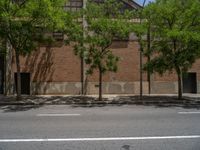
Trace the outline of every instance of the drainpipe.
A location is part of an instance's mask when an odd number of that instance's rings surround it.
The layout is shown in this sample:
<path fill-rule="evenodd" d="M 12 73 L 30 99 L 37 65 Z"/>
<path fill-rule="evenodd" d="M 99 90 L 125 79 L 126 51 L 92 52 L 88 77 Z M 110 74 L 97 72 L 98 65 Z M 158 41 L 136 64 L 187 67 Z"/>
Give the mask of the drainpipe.
<path fill-rule="evenodd" d="M 84 53 L 81 58 L 81 93 L 82 95 L 86 95 L 87 93 L 87 81 L 86 70 L 85 66 L 86 68 L 84 61 Z M 85 14 L 83 17 L 83 30 L 85 31 L 87 28 L 87 22 L 85 18 Z M 83 0 L 83 9 L 86 9 L 86 6 L 87 0 Z M 85 37 L 85 32 L 82 34 L 84 34 L 83 36 Z"/>

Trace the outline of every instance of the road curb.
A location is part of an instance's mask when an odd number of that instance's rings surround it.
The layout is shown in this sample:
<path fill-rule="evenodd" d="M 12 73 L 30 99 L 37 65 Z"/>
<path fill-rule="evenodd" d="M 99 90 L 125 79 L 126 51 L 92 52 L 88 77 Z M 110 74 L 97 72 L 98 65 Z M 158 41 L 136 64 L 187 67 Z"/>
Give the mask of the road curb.
<path fill-rule="evenodd" d="M 47 105 L 63 105 L 82 106 L 99 105 L 104 105 L 102 106 L 111 105 L 165 105 L 172 106 L 177 105 L 194 106 L 200 107 L 200 101 L 191 101 L 189 100 L 184 102 L 176 101 L 170 102 L 164 101 L 166 102 L 158 101 L 133 101 L 129 102 L 125 101 L 119 102 L 100 102 L 84 103 L 74 103 L 66 102 L 58 103 L 60 102 L 54 103 L 48 103 L 50 102 L 44 103 L 46 102 L 42 103 L 25 102 L 22 103 L 16 102 L 6 102 L 0 103 L 0 106 L 11 105 L 16 105 L 20 106 L 27 105 L 34 105 L 38 106 Z"/>
<path fill-rule="evenodd" d="M 44 96 L 38 97 L 34 96 L 26 97 L 22 97 L 24 98 L 20 101 L 15 101 L 14 98 L 16 97 L 9 97 L 3 96 L 5 97 L 1 97 L 0 104 L 0 106 L 11 105 L 39 105 L 62 105 L 83 106 L 94 106 L 99 105 L 103 106 L 110 105 L 118 105 L 116 106 L 123 105 L 154 105 L 158 106 L 162 105 L 167 106 L 174 106 L 178 105 L 183 106 L 200 106 L 200 98 L 196 97 L 191 97 L 185 96 L 184 95 L 183 100 L 178 100 L 176 97 L 172 96 L 144 96 L 142 101 L 139 96 L 121 96 L 105 98 L 104 97 L 102 101 L 99 101 L 97 97 L 87 96 L 70 96 L 68 97 L 62 96 L 42 97 Z"/>

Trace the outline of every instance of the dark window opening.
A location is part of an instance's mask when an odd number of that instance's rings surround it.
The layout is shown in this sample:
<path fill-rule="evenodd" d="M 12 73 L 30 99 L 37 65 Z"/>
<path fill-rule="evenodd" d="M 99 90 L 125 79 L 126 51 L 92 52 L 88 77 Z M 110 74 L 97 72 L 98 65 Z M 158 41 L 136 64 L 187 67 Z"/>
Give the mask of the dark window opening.
<path fill-rule="evenodd" d="M 67 2 L 66 3 L 64 7 L 65 10 L 76 11 L 80 10 L 83 6 L 83 0 L 70 0 Z"/>
<path fill-rule="evenodd" d="M 110 48 L 117 49 L 124 48 L 128 48 L 128 44 L 129 42 L 125 40 L 124 41 L 120 40 L 122 41 L 116 40 L 115 40 L 110 47 Z"/>
<path fill-rule="evenodd" d="M 20 5 L 24 4 L 26 1 L 27 0 L 12 0 L 13 3 Z"/>
<path fill-rule="evenodd" d="M 64 34 L 61 32 L 53 32 L 53 38 L 57 41 L 63 41 L 64 39 Z"/>

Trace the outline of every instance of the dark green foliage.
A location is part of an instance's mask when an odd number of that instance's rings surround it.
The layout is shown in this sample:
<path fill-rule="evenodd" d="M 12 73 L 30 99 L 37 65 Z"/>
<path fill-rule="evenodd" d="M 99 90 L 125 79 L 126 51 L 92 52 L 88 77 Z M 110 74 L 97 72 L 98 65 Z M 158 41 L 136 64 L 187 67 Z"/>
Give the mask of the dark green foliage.
<path fill-rule="evenodd" d="M 88 1 L 86 9 L 82 10 L 83 22 L 83 26 L 81 26 L 79 22 L 74 24 L 73 32 L 71 35 L 67 35 L 72 39 L 74 45 L 75 53 L 85 60 L 85 62 L 89 67 L 87 73 L 92 74 L 94 70 L 98 69 L 100 75 L 108 71 L 117 72 L 117 63 L 119 59 L 118 57 L 114 55 L 110 47 L 116 39 L 121 40 L 127 39 L 129 37 L 130 29 L 130 24 L 129 19 L 134 13 L 130 11 L 121 11 L 122 5 L 123 4 L 116 0 L 105 0 L 104 3 L 98 4 L 92 1 Z"/>
<path fill-rule="evenodd" d="M 200 0 L 157 0 L 153 3 L 152 3 L 146 7 L 144 13 L 147 17 L 147 21 L 151 26 L 151 33 L 153 33 L 154 39 L 152 43 L 152 47 L 148 53 L 152 55 L 151 61 L 146 64 L 146 69 L 152 72 L 157 72 L 161 74 L 165 73 L 167 71 L 173 72 L 174 70 L 177 74 L 178 78 L 182 77 L 182 73 L 188 71 L 192 66 L 196 59 L 200 57 Z M 183 97 L 182 96 L 182 90 L 181 79 L 180 78 L 179 85 L 179 98 Z"/>
<path fill-rule="evenodd" d="M 53 1 L 49 0 L 31 0 L 19 2 L 16 2 L 8 0 L 1 0 L 0 5 L 1 9 L 0 10 L 0 37 L 9 41 L 13 48 L 20 54 L 25 55 L 33 50 L 38 46 L 38 42 L 44 41 L 51 37 L 44 37 L 44 33 L 48 31 L 52 31 L 56 29 L 64 28 L 64 22 L 63 20 L 66 16 L 61 6 L 65 3 L 63 0 L 57 0 Z"/>
<path fill-rule="evenodd" d="M 20 99 L 21 94 L 20 63 L 20 55 L 26 55 L 30 53 L 38 47 L 42 43 L 49 43 L 52 41 L 52 37 L 45 33 L 56 31 L 63 30 L 67 27 L 66 24 L 69 20 L 68 13 L 64 11 L 62 6 L 64 5 L 65 0 L 25 0 L 21 1 L 7 0 L 0 0 L 0 39 L 9 43 L 15 52 L 15 57 L 17 72 L 17 98 Z"/>

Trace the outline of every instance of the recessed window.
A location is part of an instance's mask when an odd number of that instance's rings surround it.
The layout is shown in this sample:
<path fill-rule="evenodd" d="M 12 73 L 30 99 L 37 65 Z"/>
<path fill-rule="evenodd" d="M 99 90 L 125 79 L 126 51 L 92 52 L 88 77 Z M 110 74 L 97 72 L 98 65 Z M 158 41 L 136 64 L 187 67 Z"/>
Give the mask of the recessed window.
<path fill-rule="evenodd" d="M 81 9 L 83 6 L 83 0 L 70 0 L 67 2 L 66 3 L 64 7 L 65 10 L 77 11 Z"/>
<path fill-rule="evenodd" d="M 64 34 L 61 32 L 53 32 L 53 37 L 56 41 L 60 41 L 64 40 Z"/>

